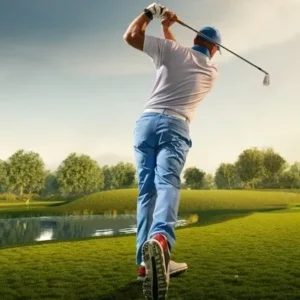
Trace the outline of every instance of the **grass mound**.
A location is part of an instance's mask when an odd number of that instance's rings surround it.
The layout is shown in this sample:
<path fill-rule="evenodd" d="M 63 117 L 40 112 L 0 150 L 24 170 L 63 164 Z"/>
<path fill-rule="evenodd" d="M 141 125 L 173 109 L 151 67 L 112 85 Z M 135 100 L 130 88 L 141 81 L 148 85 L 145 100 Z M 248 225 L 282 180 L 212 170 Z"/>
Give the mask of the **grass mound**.
<path fill-rule="evenodd" d="M 136 189 L 126 189 L 122 190 L 116 190 L 100 192 L 85 196 L 72 202 L 62 205 L 58 209 L 59 211 L 68 212 L 85 212 L 83 211 L 91 212 L 95 214 L 103 214 L 103 213 L 116 211 L 119 213 L 133 213 L 136 209 L 136 199 L 138 194 Z"/>
<path fill-rule="evenodd" d="M 300 213 L 258 213 L 248 217 L 210 226 L 181 229 L 177 231 L 177 244 L 174 251 L 173 260 L 188 262 L 189 270 L 179 277 L 171 279 L 169 294 L 169 299 L 175 300 L 188 299 L 194 300 L 209 299 L 220 300 L 229 299 L 248 300 L 253 299 L 292 300 L 299 299 L 300 279 L 300 241 L 299 237 L 300 227 Z M 84 299 L 106 300 L 113 299 L 142 300 L 141 285 L 135 282 L 136 275 L 135 256 L 135 236 L 69 242 L 49 243 L 27 247 L 4 249 L 0 250 L 0 292 L 2 300 L 19 299 L 67 299 L 71 300 Z"/>
<path fill-rule="evenodd" d="M 215 214 L 217 215 L 226 213 L 226 215 L 237 214 L 245 215 L 257 211 L 266 211 L 286 208 L 300 202 L 300 193 L 273 191 L 250 191 L 206 190 L 182 190 L 179 211 L 180 216 L 184 216 L 195 213 L 202 215 Z M 22 216 L 57 215 L 70 215 L 109 214 L 113 215 L 120 214 L 134 214 L 136 210 L 137 189 L 126 189 L 121 190 L 106 191 L 93 194 L 65 203 L 60 201 L 56 202 L 40 202 L 36 201 L 27 206 L 24 204 L 20 205 L 0 203 L 0 215 L 13 217 Z"/>
<path fill-rule="evenodd" d="M 272 192 L 250 191 L 237 191 L 215 190 L 208 191 L 200 190 L 182 190 L 179 211 L 182 213 L 188 213 L 211 210 L 244 210 L 257 209 L 282 208 L 294 203 L 300 202 L 300 193 Z M 59 209 L 66 212 L 90 210 L 94 213 L 103 213 L 107 211 L 115 210 L 120 213 L 135 211 L 136 205 L 137 189 L 127 189 L 125 190 L 119 190 L 109 191 L 92 194 L 76 200 L 70 203 L 60 206 Z"/>

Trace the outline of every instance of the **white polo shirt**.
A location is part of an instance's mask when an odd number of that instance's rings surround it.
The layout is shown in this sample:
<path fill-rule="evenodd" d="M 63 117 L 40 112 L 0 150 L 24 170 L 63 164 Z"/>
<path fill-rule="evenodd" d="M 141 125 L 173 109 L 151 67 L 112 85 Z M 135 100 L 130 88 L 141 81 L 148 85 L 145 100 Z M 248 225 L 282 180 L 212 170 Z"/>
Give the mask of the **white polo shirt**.
<path fill-rule="evenodd" d="M 156 67 L 157 72 L 156 77 L 156 81 L 150 97 L 145 106 L 145 109 L 152 109 L 159 108 L 172 110 L 186 117 L 191 121 L 194 116 L 196 108 L 212 88 L 218 73 L 217 69 L 207 56 L 200 52 L 187 47 L 182 46 L 173 41 L 161 38 L 145 35 L 143 51 L 151 57 Z"/>

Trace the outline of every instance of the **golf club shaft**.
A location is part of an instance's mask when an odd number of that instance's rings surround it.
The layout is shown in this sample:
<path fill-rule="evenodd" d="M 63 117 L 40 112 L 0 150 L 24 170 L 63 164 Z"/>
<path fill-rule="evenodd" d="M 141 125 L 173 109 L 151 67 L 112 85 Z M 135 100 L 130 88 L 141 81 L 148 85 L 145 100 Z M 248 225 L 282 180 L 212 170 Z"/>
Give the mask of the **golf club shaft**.
<path fill-rule="evenodd" d="M 211 42 L 226 50 L 244 61 L 256 68 L 267 75 L 269 75 L 268 72 L 265 71 L 261 68 L 244 58 L 222 45 L 212 40 L 211 39 L 200 32 L 191 27 L 183 22 L 179 20 L 176 21 L 176 22 L 185 27 L 186 27 L 195 32 L 199 35 L 205 38 Z"/>

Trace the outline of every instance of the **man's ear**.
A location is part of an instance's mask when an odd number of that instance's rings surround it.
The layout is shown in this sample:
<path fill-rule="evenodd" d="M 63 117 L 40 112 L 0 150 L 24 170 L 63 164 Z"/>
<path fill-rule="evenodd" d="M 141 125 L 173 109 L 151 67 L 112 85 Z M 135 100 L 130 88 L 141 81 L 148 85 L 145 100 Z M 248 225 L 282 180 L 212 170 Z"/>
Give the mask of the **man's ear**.
<path fill-rule="evenodd" d="M 212 56 L 218 51 L 218 47 L 216 45 L 212 45 L 214 46 L 212 47 L 210 53 L 211 51 L 211 56 Z"/>

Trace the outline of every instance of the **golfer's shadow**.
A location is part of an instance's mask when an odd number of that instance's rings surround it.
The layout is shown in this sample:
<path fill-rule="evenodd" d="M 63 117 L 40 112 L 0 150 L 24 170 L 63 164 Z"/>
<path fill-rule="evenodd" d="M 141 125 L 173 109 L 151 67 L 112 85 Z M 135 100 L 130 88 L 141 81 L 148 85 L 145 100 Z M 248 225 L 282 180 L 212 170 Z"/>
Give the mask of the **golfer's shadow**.
<path fill-rule="evenodd" d="M 144 300 L 145 298 L 142 293 L 142 283 L 137 281 L 133 281 L 122 287 L 116 290 L 108 295 L 103 296 L 99 298 L 96 299 L 99 300 L 125 300 L 123 299 L 130 300 Z M 173 273 L 172 278 L 177 277 L 181 275 L 181 273 L 177 273 L 179 274 L 174 274 Z"/>
<path fill-rule="evenodd" d="M 143 300 L 145 299 L 142 292 L 142 283 L 137 281 L 133 281 L 135 282 L 131 282 L 124 286 L 112 292 L 108 295 L 103 296 L 97 299 L 98 300 L 124 300 L 122 299 L 131 300 Z"/>

